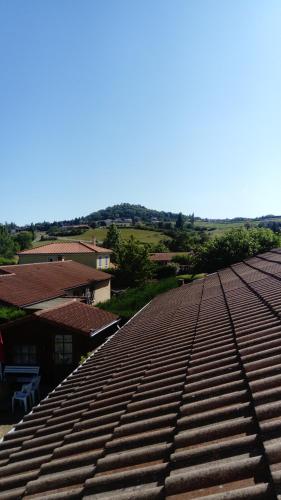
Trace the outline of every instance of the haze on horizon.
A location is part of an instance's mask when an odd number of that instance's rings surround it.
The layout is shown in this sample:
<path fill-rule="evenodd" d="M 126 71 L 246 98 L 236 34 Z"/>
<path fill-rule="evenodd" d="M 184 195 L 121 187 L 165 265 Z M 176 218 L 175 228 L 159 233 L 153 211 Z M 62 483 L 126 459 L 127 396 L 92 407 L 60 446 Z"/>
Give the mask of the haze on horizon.
<path fill-rule="evenodd" d="M 72 219 L 121 202 L 139 204 L 159 210 L 188 213 L 210 218 L 256 217 L 267 214 L 280 214 L 281 148 L 280 132 L 281 110 L 281 30 L 281 3 L 277 0 L 238 0 L 232 3 L 221 0 L 155 0 L 129 1 L 68 0 L 41 2 L 30 0 L 2 0 L 0 7 L 0 60 L 1 68 L 0 91 L 1 107 L 0 130 L 0 222 L 13 221 L 19 224 L 48 220 Z"/>

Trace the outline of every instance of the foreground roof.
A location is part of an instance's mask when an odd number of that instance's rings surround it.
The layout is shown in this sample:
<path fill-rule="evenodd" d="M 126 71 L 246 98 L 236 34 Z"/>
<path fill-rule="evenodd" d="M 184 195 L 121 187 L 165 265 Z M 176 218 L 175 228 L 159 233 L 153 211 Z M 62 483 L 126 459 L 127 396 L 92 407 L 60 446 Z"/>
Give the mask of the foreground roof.
<path fill-rule="evenodd" d="M 74 300 L 70 302 L 47 310 L 36 312 L 35 315 L 41 319 L 50 323 L 75 330 L 88 335 L 96 330 L 103 329 L 118 320 L 118 316 L 104 310 Z"/>
<path fill-rule="evenodd" d="M 20 255 L 30 255 L 47 254 L 45 255 L 53 254 L 57 254 L 90 253 L 112 253 L 112 250 L 97 246 L 97 245 L 80 241 L 75 242 L 64 242 L 48 243 L 44 245 L 27 250 L 22 251 L 17 253 Z"/>
<path fill-rule="evenodd" d="M 20 307 L 22 307 L 48 299 L 64 295 L 67 290 L 95 282 L 105 281 L 110 279 L 110 275 L 106 273 L 73 261 L 26 264 L 6 266 L 0 266 L 0 301 Z"/>
<path fill-rule="evenodd" d="M 281 252 L 275 251 L 236 265 L 192 284 L 178 288 L 156 298 L 97 351 L 17 425 L 14 431 L 6 435 L 0 446 L 0 482 L 1 498 L 54 499 L 104 498 L 133 499 L 206 499 L 210 500 L 273 499 L 280 498 L 281 468 Z"/>

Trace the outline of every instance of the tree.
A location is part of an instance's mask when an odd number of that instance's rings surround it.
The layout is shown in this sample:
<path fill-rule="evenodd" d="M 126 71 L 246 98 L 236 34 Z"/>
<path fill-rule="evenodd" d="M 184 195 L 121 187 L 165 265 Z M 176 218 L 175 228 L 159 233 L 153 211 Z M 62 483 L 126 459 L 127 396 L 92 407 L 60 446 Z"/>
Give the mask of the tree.
<path fill-rule="evenodd" d="M 117 252 L 120 246 L 121 239 L 120 238 L 120 233 L 118 229 L 115 224 L 111 224 L 108 229 L 106 238 L 103 243 L 106 248 L 110 248 L 111 249 L 115 252 Z"/>
<path fill-rule="evenodd" d="M 8 258 L 12 258 L 19 249 L 19 247 L 17 243 L 9 233 L 6 227 L 2 226 L 0 226 L 0 256 L 3 257 Z"/>
<path fill-rule="evenodd" d="M 21 251 L 22 250 L 23 250 L 31 248 L 32 246 L 33 237 L 31 232 L 25 231 L 21 232 L 19 232 L 15 237 L 14 235 L 14 239 L 17 243 Z"/>
<path fill-rule="evenodd" d="M 169 247 L 170 251 L 175 252 L 183 252 L 190 251 L 193 247 L 193 245 L 197 237 L 194 233 L 185 231 L 181 231 L 177 230 L 173 235 L 172 239 L 165 242 Z"/>
<path fill-rule="evenodd" d="M 177 229 L 182 230 L 184 226 L 184 219 L 182 214 L 181 211 L 178 215 L 175 226 Z"/>
<path fill-rule="evenodd" d="M 210 240 L 200 248 L 197 254 L 197 267 L 200 271 L 213 272 L 219 269 L 229 266 L 234 263 L 238 262 L 262 252 L 268 251 L 272 248 L 280 246 L 280 236 L 274 233 L 270 229 L 260 228 L 240 228 L 238 229 L 233 229 L 227 232 L 222 236 L 218 236 Z"/>
<path fill-rule="evenodd" d="M 115 274 L 122 286 L 129 286 L 131 287 L 144 285 L 147 280 L 151 278 L 153 266 L 149 259 L 149 249 L 143 245 L 132 237 L 128 240 L 121 243 L 116 253 L 117 267 Z"/>
<path fill-rule="evenodd" d="M 194 212 L 189 216 L 189 220 L 192 226 L 193 228 L 194 226 L 195 219 Z"/>

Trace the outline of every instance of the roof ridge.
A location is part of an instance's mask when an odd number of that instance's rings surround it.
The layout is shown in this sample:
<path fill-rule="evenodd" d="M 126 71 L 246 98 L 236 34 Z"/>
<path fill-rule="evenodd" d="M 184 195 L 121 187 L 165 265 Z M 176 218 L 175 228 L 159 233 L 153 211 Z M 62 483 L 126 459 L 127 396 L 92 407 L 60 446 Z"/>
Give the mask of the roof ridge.
<path fill-rule="evenodd" d="M 81 240 L 79 240 L 79 243 L 86 247 L 86 248 L 90 248 L 89 249 L 94 251 L 95 253 L 99 253 L 95 251 L 92 247 L 93 246 L 100 248 L 102 247 L 99 247 L 93 243 L 88 242 L 90 243 L 88 243 Z"/>

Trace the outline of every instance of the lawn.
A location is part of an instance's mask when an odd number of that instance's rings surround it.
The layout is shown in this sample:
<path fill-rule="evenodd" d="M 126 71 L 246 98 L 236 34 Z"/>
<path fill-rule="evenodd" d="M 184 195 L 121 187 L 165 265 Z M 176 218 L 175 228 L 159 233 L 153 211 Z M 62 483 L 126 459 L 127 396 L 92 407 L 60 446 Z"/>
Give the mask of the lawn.
<path fill-rule="evenodd" d="M 231 230 L 232 229 L 243 228 L 246 221 L 242 222 L 211 222 L 199 221 L 195 221 L 195 226 L 202 226 L 212 230 L 207 233 L 212 237 L 213 236 L 221 235 L 227 231 Z M 249 220 L 252 226 L 253 225 L 258 225 L 259 221 L 253 221 Z"/>
<path fill-rule="evenodd" d="M 120 234 L 124 240 L 128 240 L 132 235 L 139 241 L 143 243 L 147 243 L 158 244 L 161 240 L 165 239 L 169 239 L 169 237 L 160 232 L 156 231 L 144 230 L 132 228 L 119 228 Z M 57 241 L 66 241 L 64 240 L 73 241 L 81 240 L 84 241 L 92 241 L 95 237 L 98 243 L 103 242 L 106 237 L 107 232 L 107 228 L 99 228 L 95 229 L 90 229 L 86 231 L 82 234 L 78 236 L 74 236 L 60 237 Z M 41 242 L 43 241 L 38 241 L 33 244 L 34 247 L 40 246 L 43 244 L 49 243 L 51 241 Z"/>

